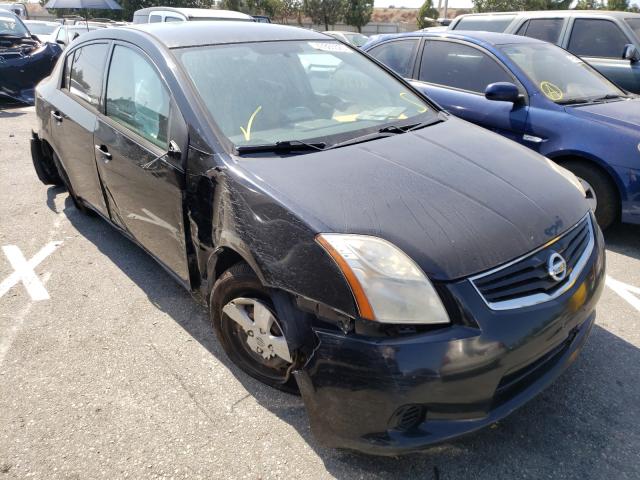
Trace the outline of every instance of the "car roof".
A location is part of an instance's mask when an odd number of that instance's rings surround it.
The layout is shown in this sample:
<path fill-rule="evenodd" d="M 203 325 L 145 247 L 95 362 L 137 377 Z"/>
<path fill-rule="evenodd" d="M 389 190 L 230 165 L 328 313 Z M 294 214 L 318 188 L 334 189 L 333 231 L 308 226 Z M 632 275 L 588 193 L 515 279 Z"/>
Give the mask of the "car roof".
<path fill-rule="evenodd" d="M 144 24 L 140 24 L 111 28 L 92 33 L 93 38 L 109 36 L 122 32 L 137 33 L 145 33 L 152 36 L 169 48 L 174 48 L 207 45 L 268 41 L 301 40 L 334 40 L 330 37 L 320 33 L 305 29 L 281 25 L 255 22 L 215 21 L 200 21 L 196 22 L 175 22 Z"/>
<path fill-rule="evenodd" d="M 192 8 L 180 8 L 156 6 L 158 7 L 149 7 L 138 10 L 134 12 L 134 15 L 143 15 L 150 14 L 156 11 L 168 11 L 180 13 L 190 18 L 214 18 L 237 19 L 251 19 L 252 17 L 246 14 L 240 12 L 227 10 Z"/>
<path fill-rule="evenodd" d="M 501 16 L 515 16 L 515 15 L 526 18 L 541 17 L 554 17 L 593 16 L 601 17 L 604 16 L 625 18 L 634 17 L 640 17 L 640 14 L 632 12 L 599 10 L 547 10 L 543 11 L 523 11 L 501 12 L 474 13 L 461 15 L 457 18 L 472 17 Z"/>
<path fill-rule="evenodd" d="M 500 33 L 480 31 L 449 30 L 445 31 L 420 31 L 397 34 L 382 35 L 366 46 L 368 47 L 394 38 L 417 37 L 446 38 L 465 40 L 475 43 L 495 46 L 500 45 L 522 43 L 522 44 L 543 43 L 547 43 L 540 40 L 529 37 L 523 36 Z"/>

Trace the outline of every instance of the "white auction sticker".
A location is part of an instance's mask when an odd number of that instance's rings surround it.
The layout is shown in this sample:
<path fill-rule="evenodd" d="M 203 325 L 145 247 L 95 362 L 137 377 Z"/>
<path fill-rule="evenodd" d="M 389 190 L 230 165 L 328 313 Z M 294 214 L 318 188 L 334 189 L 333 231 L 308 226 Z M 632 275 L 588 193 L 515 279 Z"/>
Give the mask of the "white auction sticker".
<path fill-rule="evenodd" d="M 317 50 L 325 51 L 330 52 L 342 52 L 349 53 L 352 51 L 348 47 L 338 42 L 309 42 L 309 45 L 313 48 Z"/>

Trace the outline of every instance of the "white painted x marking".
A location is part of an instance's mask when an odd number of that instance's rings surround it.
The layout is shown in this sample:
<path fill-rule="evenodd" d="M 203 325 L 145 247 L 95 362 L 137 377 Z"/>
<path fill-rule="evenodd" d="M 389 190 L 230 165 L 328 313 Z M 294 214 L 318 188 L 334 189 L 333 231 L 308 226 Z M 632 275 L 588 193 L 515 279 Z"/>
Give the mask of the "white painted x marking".
<path fill-rule="evenodd" d="M 606 285 L 635 308 L 636 310 L 640 311 L 640 288 L 629 285 L 620 281 L 616 280 L 609 276 L 606 276 Z"/>
<path fill-rule="evenodd" d="M 42 261 L 56 250 L 63 242 L 61 241 L 53 241 L 46 245 L 28 261 L 26 259 L 18 247 L 14 245 L 2 246 L 4 253 L 14 270 L 15 271 L 0 283 L 0 297 L 4 296 L 11 288 L 19 282 L 22 282 L 26 290 L 34 301 L 46 300 L 50 298 L 46 289 L 38 277 L 34 270 Z"/>

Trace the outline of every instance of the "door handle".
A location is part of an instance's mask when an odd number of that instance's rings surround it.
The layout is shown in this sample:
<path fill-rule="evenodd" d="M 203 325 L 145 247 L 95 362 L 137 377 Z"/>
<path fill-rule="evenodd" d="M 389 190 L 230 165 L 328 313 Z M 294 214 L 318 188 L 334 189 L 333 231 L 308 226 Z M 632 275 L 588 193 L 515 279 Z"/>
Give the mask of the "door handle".
<path fill-rule="evenodd" d="M 108 152 L 107 147 L 103 145 L 95 145 L 95 150 L 101 154 L 105 163 L 107 163 L 112 159 L 112 155 Z"/>
<path fill-rule="evenodd" d="M 53 111 L 52 110 L 51 115 L 58 123 L 62 122 L 63 118 L 57 111 Z"/>

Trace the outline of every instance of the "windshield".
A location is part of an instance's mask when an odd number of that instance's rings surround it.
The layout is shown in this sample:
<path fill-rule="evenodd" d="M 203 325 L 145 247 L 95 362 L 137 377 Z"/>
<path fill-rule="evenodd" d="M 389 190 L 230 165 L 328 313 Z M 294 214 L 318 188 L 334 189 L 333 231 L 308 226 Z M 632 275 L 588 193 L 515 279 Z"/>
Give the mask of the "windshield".
<path fill-rule="evenodd" d="M 309 142 L 336 143 L 374 132 L 386 125 L 403 125 L 435 119 L 436 114 L 430 106 L 401 83 L 364 56 L 339 42 L 338 41 L 284 41 L 210 46 L 177 50 L 176 54 L 194 83 L 212 117 L 223 133 L 235 146 L 261 145 L 293 140 Z"/>
<path fill-rule="evenodd" d="M 557 103 L 569 103 L 574 100 L 587 100 L 594 99 L 609 95 L 625 95 L 621 90 L 577 57 L 558 47 L 550 44 L 513 44 L 501 46 L 501 50 L 519 67 L 540 90 L 547 97 Z"/>
<path fill-rule="evenodd" d="M 28 31 L 24 25 L 20 20 L 15 17 L 10 15 L 4 14 L 0 12 L 0 35 L 10 35 L 14 36 L 23 37 L 29 36 Z"/>
<path fill-rule="evenodd" d="M 636 18 L 632 19 L 626 19 L 627 24 L 629 25 L 635 34 L 638 39 L 640 39 L 640 18 Z"/>
<path fill-rule="evenodd" d="M 49 35 L 57 28 L 58 24 L 34 23 L 27 23 L 27 27 L 32 34 L 36 34 Z"/>

